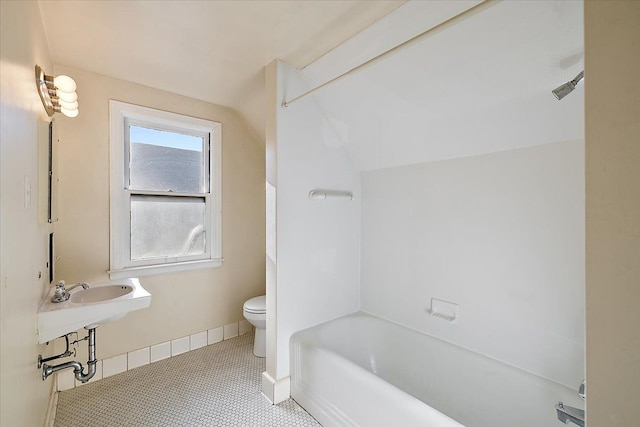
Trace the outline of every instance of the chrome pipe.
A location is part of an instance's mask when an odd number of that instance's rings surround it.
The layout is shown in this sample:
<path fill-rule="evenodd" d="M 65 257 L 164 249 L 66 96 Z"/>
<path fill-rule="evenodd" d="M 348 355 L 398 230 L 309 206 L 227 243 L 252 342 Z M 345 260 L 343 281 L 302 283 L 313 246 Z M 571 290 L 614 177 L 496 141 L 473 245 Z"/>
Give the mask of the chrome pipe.
<path fill-rule="evenodd" d="M 69 335 L 72 333 L 64 335 L 66 345 L 65 350 L 63 353 L 50 357 L 44 358 L 40 354 L 38 357 L 38 361 L 37 368 L 39 369 L 43 367 L 41 366 L 47 362 L 61 358 L 72 356 L 75 356 L 75 351 L 70 351 Z"/>
<path fill-rule="evenodd" d="M 95 326 L 94 328 L 88 329 L 88 354 L 89 358 L 88 362 L 95 361 Z"/>
<path fill-rule="evenodd" d="M 86 383 L 95 375 L 97 361 L 95 357 L 95 328 L 88 329 L 88 347 L 89 359 L 87 362 L 87 371 L 85 374 L 82 364 L 76 361 L 72 361 L 56 365 L 50 365 L 44 364 L 42 367 L 42 379 L 45 380 L 49 376 L 55 372 L 69 368 L 73 368 L 75 377 L 79 382 Z"/>
<path fill-rule="evenodd" d="M 71 361 L 56 365 L 52 365 L 44 364 L 42 367 L 42 379 L 45 380 L 49 376 L 58 371 L 73 367 L 74 369 L 74 373 L 78 372 L 82 373 L 83 367 L 79 362 L 75 361 Z"/>
<path fill-rule="evenodd" d="M 87 372 L 85 375 L 83 372 L 82 366 L 80 363 L 80 370 L 78 371 L 74 369 L 75 378 L 81 382 L 84 383 L 88 382 L 96 373 L 96 365 L 97 361 L 93 360 L 87 362 Z"/>

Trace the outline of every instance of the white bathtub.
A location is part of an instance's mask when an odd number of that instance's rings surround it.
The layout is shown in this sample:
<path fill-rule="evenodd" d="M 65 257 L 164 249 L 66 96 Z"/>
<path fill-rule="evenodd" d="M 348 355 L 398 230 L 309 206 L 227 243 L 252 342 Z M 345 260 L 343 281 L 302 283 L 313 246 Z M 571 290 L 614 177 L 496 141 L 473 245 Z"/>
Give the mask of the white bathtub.
<path fill-rule="evenodd" d="M 560 399 L 567 405 L 585 408 L 575 390 L 437 339 L 362 312 L 358 312 L 296 333 L 291 337 L 291 393 L 293 398 L 324 426 L 374 426 L 475 427 L 551 427 L 563 425 L 557 420 L 554 406 Z"/>

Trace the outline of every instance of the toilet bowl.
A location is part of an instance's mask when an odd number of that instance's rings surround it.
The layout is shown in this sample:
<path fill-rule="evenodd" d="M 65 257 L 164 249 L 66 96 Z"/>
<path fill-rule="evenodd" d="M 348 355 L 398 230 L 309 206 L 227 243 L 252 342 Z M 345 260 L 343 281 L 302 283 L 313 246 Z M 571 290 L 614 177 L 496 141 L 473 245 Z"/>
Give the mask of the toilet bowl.
<path fill-rule="evenodd" d="M 248 299 L 243 306 L 243 314 L 246 320 L 252 324 L 255 328 L 254 345 L 253 354 L 258 357 L 266 357 L 266 295 Z"/>

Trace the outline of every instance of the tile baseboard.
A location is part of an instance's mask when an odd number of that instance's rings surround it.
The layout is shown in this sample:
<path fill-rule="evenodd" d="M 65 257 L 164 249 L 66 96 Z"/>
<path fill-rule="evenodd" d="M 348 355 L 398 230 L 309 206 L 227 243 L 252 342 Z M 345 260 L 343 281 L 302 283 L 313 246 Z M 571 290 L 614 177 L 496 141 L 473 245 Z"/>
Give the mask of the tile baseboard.
<path fill-rule="evenodd" d="M 205 346 L 252 332 L 255 328 L 245 319 L 230 324 L 177 338 L 161 343 L 104 359 L 98 361 L 96 375 L 90 382 L 99 381 L 110 376 L 114 375 L 171 357 L 201 348 Z M 52 391 L 57 396 L 57 392 L 71 389 L 82 385 L 73 377 L 73 371 L 65 370 L 56 373 L 55 384 Z M 178 344 L 179 349 L 177 353 L 171 351 L 172 343 Z"/>

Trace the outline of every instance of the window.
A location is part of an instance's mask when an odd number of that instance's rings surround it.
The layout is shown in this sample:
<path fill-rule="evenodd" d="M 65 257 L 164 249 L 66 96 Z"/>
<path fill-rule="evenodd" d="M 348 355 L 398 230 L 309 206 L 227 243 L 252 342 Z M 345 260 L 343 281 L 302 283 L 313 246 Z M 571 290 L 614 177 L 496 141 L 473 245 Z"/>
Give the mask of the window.
<path fill-rule="evenodd" d="M 129 277 L 221 265 L 221 229 L 220 154 L 221 124 L 214 122 L 110 100 L 111 210 L 111 243 L 110 278 Z"/>

